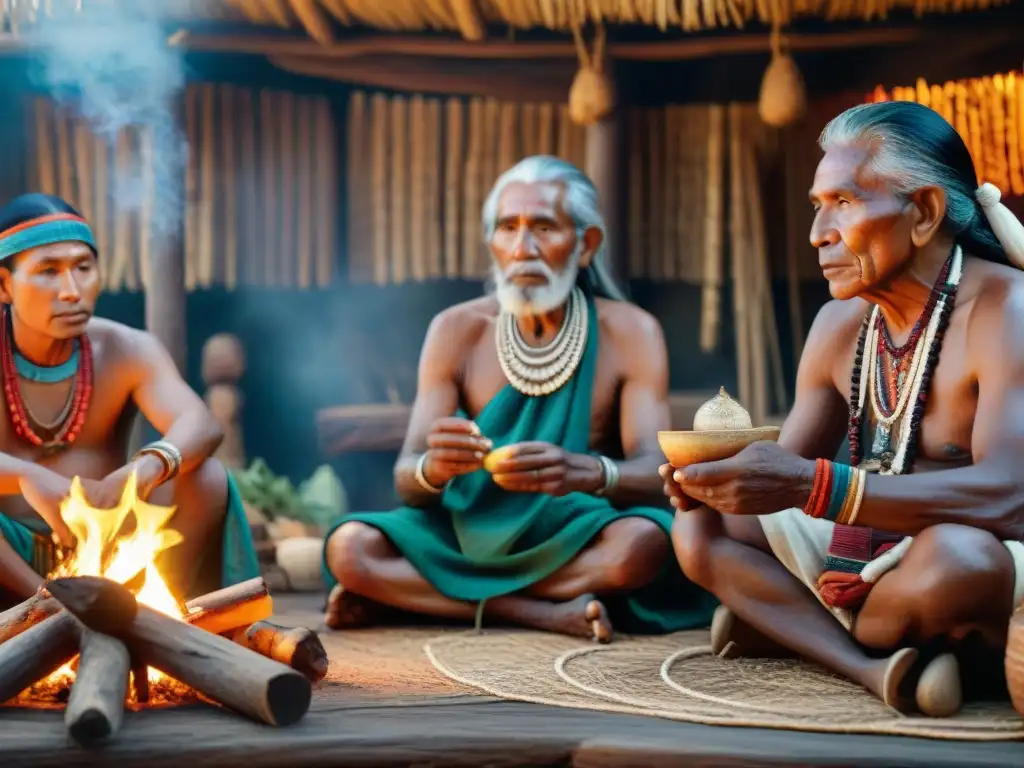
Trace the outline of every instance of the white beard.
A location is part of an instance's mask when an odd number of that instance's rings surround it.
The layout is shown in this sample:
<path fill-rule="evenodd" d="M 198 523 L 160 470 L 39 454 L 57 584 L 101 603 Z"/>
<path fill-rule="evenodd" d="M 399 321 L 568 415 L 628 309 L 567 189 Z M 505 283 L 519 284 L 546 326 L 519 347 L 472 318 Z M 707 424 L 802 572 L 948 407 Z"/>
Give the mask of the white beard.
<path fill-rule="evenodd" d="M 578 262 L 583 249 L 580 245 L 561 274 L 556 272 L 545 263 L 539 260 L 520 265 L 514 265 L 504 274 L 496 265 L 491 269 L 496 288 L 496 295 L 502 310 L 518 317 L 539 315 L 551 312 L 565 305 L 574 286 L 579 272 Z M 541 275 L 548 281 L 544 284 L 532 286 L 522 286 L 510 281 L 509 276 L 518 274 Z"/>

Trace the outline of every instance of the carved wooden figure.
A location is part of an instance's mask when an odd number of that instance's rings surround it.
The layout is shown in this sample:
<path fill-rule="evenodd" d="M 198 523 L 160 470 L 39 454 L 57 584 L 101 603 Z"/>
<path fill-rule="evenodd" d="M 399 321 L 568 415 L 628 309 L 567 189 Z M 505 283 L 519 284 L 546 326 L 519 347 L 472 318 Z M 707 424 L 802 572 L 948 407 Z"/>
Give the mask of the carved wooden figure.
<path fill-rule="evenodd" d="M 241 414 L 244 398 L 238 384 L 246 368 L 245 354 L 240 342 L 234 335 L 224 333 L 212 336 L 203 347 L 202 374 L 206 389 L 204 398 L 223 432 L 224 440 L 215 455 L 228 469 L 243 469 L 246 461 L 241 423 Z"/>

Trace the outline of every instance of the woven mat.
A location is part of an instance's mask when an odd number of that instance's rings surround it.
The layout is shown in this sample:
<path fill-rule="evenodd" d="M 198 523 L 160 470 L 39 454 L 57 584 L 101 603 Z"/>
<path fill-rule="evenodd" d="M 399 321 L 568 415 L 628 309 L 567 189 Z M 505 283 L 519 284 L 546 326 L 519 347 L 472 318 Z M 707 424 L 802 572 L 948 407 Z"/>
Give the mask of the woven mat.
<path fill-rule="evenodd" d="M 389 707 L 411 705 L 427 700 L 455 698 L 469 694 L 479 696 L 479 690 L 442 675 L 430 662 L 423 650 L 426 641 L 438 638 L 439 629 L 435 628 L 401 628 L 346 630 L 342 632 L 321 631 L 319 635 L 330 660 L 329 672 L 323 682 L 318 685 L 312 708 L 318 710 L 380 705 Z"/>
<path fill-rule="evenodd" d="M 893 711 L 858 686 L 814 666 L 796 661 L 755 659 L 723 660 L 711 655 L 707 631 L 684 632 L 662 637 L 617 638 L 610 646 L 583 644 L 577 639 L 528 631 L 492 631 L 480 635 L 462 632 L 432 637 L 423 648 L 435 668 L 453 680 L 501 698 L 618 713 L 649 715 L 695 723 L 841 733 L 897 734 L 943 739 L 987 741 L 1024 739 L 1024 721 L 1007 702 L 971 703 L 954 718 L 941 719 L 903 716 Z"/>

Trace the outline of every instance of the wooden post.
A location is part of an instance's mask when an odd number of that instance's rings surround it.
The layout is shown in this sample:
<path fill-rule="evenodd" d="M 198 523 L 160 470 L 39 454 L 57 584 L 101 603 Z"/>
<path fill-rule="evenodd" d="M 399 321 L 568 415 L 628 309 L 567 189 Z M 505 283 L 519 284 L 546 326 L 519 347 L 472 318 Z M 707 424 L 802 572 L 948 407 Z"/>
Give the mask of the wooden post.
<path fill-rule="evenodd" d="M 142 274 L 146 275 L 145 294 L 145 329 L 159 340 L 167 350 L 182 376 L 187 376 L 187 354 L 184 232 L 185 210 L 189 204 L 183 182 L 176 179 L 162 178 L 158 175 L 154 180 L 155 185 L 169 185 L 180 184 L 180 193 L 176 195 L 171 192 L 164 201 L 170 204 L 178 203 L 177 220 L 168 233 L 152 229 L 143 235 L 153 238 L 148 251 L 150 263 L 141 265 Z M 157 131 L 150 146 L 153 153 L 176 153 L 180 148 L 165 144 L 176 142 L 184 135 L 182 108 L 178 105 L 172 109 L 180 129 Z M 147 421 L 141 413 L 136 418 L 130 439 L 128 456 L 132 456 L 149 438 L 152 428 L 147 431 Z M 193 147 L 185 147 L 184 152 L 193 152 Z M 152 167 L 166 167 L 165 163 L 156 164 Z M 181 160 L 187 163 L 187 156 Z"/>
<path fill-rule="evenodd" d="M 156 337 L 166 348 L 182 374 L 186 375 L 186 318 L 185 243 L 184 231 L 186 212 L 191 202 L 185 197 L 188 193 L 183 180 L 177 176 L 178 168 L 168 168 L 167 162 L 155 166 L 164 169 L 164 174 L 173 174 L 174 178 L 156 178 L 155 183 L 169 186 L 171 191 L 161 200 L 164 204 L 177 206 L 178 210 L 168 214 L 173 222 L 173 226 L 162 227 L 160 231 L 153 231 L 155 242 L 151 243 L 145 306 L 146 329 Z M 185 141 L 187 133 L 184 121 L 184 97 L 175 99 L 175 104 L 168 106 L 176 124 L 155 131 L 152 149 L 156 153 L 187 163 L 189 154 L 197 149 Z"/>
<path fill-rule="evenodd" d="M 184 259 L 183 238 L 177 233 L 155 244 L 149 251 L 152 259 L 149 267 L 149 283 L 146 289 L 145 302 L 145 313 L 146 329 L 158 339 L 167 349 L 182 375 L 186 375 L 186 297 L 184 273 Z"/>
<path fill-rule="evenodd" d="M 585 171 L 597 188 L 600 202 L 606 220 L 607 238 L 607 263 L 612 275 L 621 289 L 628 294 L 628 255 L 626 251 L 626 241 L 623 236 L 626 223 L 626 191 L 623 182 L 626 178 L 625 167 L 625 134 L 622 123 L 623 110 L 617 110 L 601 121 L 586 128 Z"/>

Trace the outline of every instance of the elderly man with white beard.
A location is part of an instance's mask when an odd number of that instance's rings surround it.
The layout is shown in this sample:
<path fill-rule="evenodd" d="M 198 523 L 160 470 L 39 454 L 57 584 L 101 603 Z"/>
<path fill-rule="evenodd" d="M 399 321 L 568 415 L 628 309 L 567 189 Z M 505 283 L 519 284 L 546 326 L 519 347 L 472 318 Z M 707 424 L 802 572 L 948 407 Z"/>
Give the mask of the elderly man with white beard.
<path fill-rule="evenodd" d="M 324 574 L 332 588 L 325 623 L 334 629 L 397 620 L 410 614 L 454 620 L 513 624 L 609 642 L 613 627 L 630 632 L 659 633 L 706 625 L 716 604 L 710 595 L 686 580 L 671 561 L 671 515 L 660 493 L 658 431 L 669 428 L 667 351 L 658 321 L 626 300 L 608 276 L 604 262 L 605 228 L 594 184 L 574 166 L 551 156 L 528 157 L 499 178 L 483 207 L 483 227 L 493 260 L 493 293 L 440 312 L 428 329 L 421 354 L 417 394 L 405 443 L 395 468 L 396 489 L 406 506 L 392 511 L 345 515 L 326 538 Z"/>

